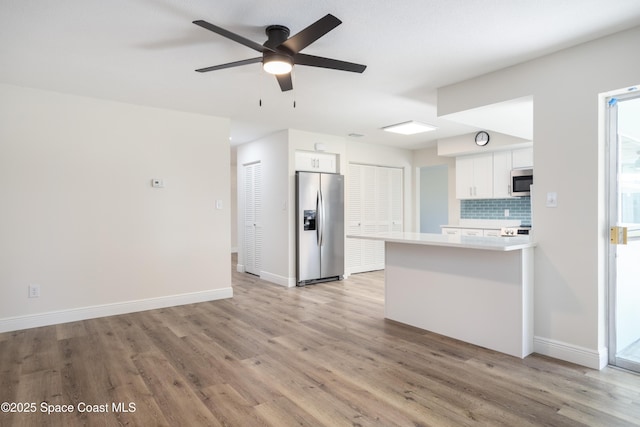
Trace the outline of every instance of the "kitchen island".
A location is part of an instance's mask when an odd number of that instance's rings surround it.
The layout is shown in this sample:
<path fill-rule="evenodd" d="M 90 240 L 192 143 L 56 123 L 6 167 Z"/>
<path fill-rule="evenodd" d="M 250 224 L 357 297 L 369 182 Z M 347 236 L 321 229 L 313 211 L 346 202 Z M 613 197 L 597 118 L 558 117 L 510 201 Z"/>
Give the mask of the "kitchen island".
<path fill-rule="evenodd" d="M 398 232 L 387 232 L 364 235 L 350 235 L 346 237 L 381 241 L 385 241 L 385 318 L 522 358 L 533 352 L 533 251 L 535 245 L 526 237 L 478 237 Z"/>

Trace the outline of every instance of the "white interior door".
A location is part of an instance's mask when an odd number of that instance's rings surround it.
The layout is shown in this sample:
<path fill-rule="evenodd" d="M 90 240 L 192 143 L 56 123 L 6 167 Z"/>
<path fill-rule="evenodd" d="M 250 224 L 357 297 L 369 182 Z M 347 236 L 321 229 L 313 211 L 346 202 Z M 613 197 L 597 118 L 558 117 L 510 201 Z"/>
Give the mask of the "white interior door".
<path fill-rule="evenodd" d="M 262 170 L 260 162 L 244 165 L 244 205 L 245 209 L 244 214 L 244 237 L 243 241 L 245 272 L 260 275 L 262 254 L 262 239 L 263 235 L 262 228 Z"/>
<path fill-rule="evenodd" d="M 403 231 L 403 169 L 395 168 L 356 164 L 351 163 L 349 167 L 347 202 L 347 234 L 369 234 L 388 231 Z M 384 269 L 384 242 L 367 240 L 347 239 L 346 271 L 351 274 L 361 272 Z"/>
<path fill-rule="evenodd" d="M 609 252 L 610 337 L 609 341 L 610 353 L 609 362 L 616 366 L 640 372 L 640 94 L 628 94 L 618 97 L 612 97 L 607 100 L 608 112 L 608 139 L 610 148 L 609 175 L 609 196 L 611 236 L 612 243 Z"/>

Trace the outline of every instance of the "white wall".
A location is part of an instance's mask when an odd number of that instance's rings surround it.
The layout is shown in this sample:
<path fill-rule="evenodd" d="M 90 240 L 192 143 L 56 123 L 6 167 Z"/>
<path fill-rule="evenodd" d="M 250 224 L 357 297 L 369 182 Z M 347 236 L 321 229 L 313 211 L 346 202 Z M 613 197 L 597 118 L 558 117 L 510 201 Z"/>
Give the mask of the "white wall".
<path fill-rule="evenodd" d="M 496 72 L 438 89 L 438 114 L 442 115 L 529 95 L 534 98 L 534 162 L 536 166 L 532 211 L 537 243 L 535 262 L 535 347 L 537 352 L 597 368 L 606 365 L 606 331 L 605 288 L 607 229 L 605 217 L 604 164 L 604 134 L 601 125 L 602 104 L 598 94 L 640 83 L 640 56 L 634 54 L 640 41 L 639 27 Z M 558 208 L 545 208 L 545 194 L 552 191 L 558 193 Z"/>
<path fill-rule="evenodd" d="M 490 143 L 483 147 L 481 147 L 475 144 L 475 133 L 460 135 L 452 137 L 439 139 L 437 143 L 437 154 L 440 156 L 458 156 L 483 153 L 504 150 L 509 150 L 528 147 L 532 146 L 532 141 L 496 132 L 490 132 Z"/>
<path fill-rule="evenodd" d="M 438 147 L 431 147 L 413 151 L 413 165 L 414 171 L 412 185 L 412 192 L 415 203 L 414 230 L 420 230 L 420 214 L 419 210 L 420 204 L 420 181 L 419 168 L 427 166 L 447 165 L 448 173 L 448 192 L 449 196 L 448 205 L 448 218 L 449 224 L 458 224 L 460 216 L 460 201 L 456 198 L 455 157 L 446 157 L 438 156 Z"/>
<path fill-rule="evenodd" d="M 10 330 L 156 307 L 232 296 L 229 268 L 229 122 L 225 119 L 151 108 L 0 84 L 0 193 L 2 197 L 0 215 L 0 330 Z M 41 285 L 41 298 L 26 298 L 29 284 Z M 152 178 L 164 178 L 165 189 L 153 189 L 150 184 Z M 215 210 L 215 200 L 221 200 L 225 209 Z"/>
<path fill-rule="evenodd" d="M 231 252 L 238 252 L 238 233 L 237 220 L 238 216 L 237 183 L 237 148 L 232 146 L 231 153 L 230 178 L 230 214 L 231 222 L 230 220 L 231 238 Z"/>

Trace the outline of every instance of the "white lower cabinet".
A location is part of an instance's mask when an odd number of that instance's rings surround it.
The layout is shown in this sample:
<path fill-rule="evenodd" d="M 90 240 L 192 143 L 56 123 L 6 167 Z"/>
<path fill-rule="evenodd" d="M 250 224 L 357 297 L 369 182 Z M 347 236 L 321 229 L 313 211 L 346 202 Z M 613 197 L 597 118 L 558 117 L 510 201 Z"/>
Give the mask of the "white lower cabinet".
<path fill-rule="evenodd" d="M 460 235 L 460 230 L 462 229 L 456 228 L 451 228 L 443 227 L 442 230 L 442 234 L 449 235 Z"/>
<path fill-rule="evenodd" d="M 500 229 L 490 229 L 468 228 L 442 227 L 441 232 L 445 235 L 467 236 L 488 237 L 500 237 Z"/>

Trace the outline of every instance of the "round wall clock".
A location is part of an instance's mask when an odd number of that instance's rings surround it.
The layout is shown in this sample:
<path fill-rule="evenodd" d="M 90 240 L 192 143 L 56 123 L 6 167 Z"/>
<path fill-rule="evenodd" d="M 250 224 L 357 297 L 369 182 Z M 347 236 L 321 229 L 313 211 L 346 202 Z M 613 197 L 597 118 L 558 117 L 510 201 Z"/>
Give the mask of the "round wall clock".
<path fill-rule="evenodd" d="M 490 138 L 489 134 L 485 131 L 479 131 L 475 136 L 475 141 L 476 145 L 480 146 L 484 146 L 488 144 Z"/>

